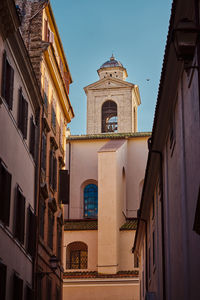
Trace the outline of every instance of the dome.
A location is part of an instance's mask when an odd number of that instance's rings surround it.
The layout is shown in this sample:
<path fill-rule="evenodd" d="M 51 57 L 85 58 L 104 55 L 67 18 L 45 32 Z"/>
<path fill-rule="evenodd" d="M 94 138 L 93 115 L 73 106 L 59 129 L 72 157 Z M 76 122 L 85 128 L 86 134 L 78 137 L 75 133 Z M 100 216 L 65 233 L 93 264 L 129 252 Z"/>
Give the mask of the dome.
<path fill-rule="evenodd" d="M 109 68 L 118 67 L 122 67 L 123 69 L 123 65 L 118 61 L 114 59 L 116 58 L 112 55 L 109 61 L 107 61 L 103 64 L 101 65 L 100 69 L 103 68 Z"/>

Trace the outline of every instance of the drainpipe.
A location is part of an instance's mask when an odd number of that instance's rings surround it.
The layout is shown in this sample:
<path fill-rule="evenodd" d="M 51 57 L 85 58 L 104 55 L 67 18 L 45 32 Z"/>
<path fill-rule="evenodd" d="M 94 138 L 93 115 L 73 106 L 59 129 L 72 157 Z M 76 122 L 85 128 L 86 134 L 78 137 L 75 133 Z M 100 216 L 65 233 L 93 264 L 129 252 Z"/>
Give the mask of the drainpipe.
<path fill-rule="evenodd" d="M 151 141 L 149 141 L 149 151 L 152 153 L 158 154 L 160 159 L 160 183 L 161 197 L 160 202 L 161 200 L 161 219 L 162 243 L 162 267 L 163 279 L 162 277 L 163 285 L 163 300 L 166 300 L 166 274 L 165 253 L 165 240 L 164 221 L 164 214 L 163 191 L 163 168 L 162 164 L 163 158 L 162 152 L 157 150 L 152 150 L 151 147 Z"/>

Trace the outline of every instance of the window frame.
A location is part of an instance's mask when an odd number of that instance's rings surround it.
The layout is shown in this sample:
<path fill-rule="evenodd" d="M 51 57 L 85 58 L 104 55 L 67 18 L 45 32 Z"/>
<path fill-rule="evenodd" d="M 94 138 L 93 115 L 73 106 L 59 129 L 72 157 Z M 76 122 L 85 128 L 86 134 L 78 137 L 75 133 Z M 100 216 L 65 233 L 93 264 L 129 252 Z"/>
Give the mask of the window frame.
<path fill-rule="evenodd" d="M 19 186 L 19 185 L 16 186 L 15 201 L 15 222 L 14 233 L 14 237 L 22 244 L 24 244 L 25 230 L 25 215 L 26 199 L 22 192 L 22 191 Z"/>
<path fill-rule="evenodd" d="M 118 111 L 116 102 L 112 100 L 106 100 L 102 105 L 101 112 L 102 132 L 102 133 L 106 133 L 110 132 L 115 133 L 118 131 L 118 115 L 117 111 Z M 110 123 L 109 124 L 109 120 L 112 118 L 116 118 L 117 120 Z M 111 128 L 112 130 L 108 129 Z"/>
<path fill-rule="evenodd" d="M 18 127 L 22 134 L 24 139 L 27 139 L 27 135 L 28 121 L 28 103 L 24 96 L 22 92 L 22 89 L 21 86 L 18 92 Z"/>
<path fill-rule="evenodd" d="M 4 225 L 9 226 L 10 214 L 10 207 L 11 197 L 12 181 L 12 177 L 11 173 L 8 172 L 7 167 L 0 157 L 0 193 L 1 197 L 0 202 L 1 206 L 0 215 L 0 221 L 3 222 Z M 5 176 L 3 176 L 3 172 L 5 172 Z M 4 195 L 4 197 L 1 196 Z"/>
<path fill-rule="evenodd" d="M 89 183 L 84 187 L 83 192 L 83 201 L 84 209 L 83 214 L 85 219 L 89 219 L 94 218 L 95 220 L 98 216 L 98 186 L 94 183 Z M 90 195 L 89 195 L 91 191 L 86 191 L 87 188 L 90 189 L 93 187 L 94 188 L 95 186 L 96 192 L 94 189 L 93 193 L 96 194 L 93 201 L 89 200 Z M 88 205 L 94 206 L 94 208 L 89 210 Z M 88 192 L 88 199 L 86 199 L 86 192 L 87 194 Z M 89 211 L 94 212 L 91 214 L 90 212 L 90 214 L 88 213 Z M 96 209 L 96 213 L 95 211 Z M 86 213 L 87 211 L 87 215 Z"/>
<path fill-rule="evenodd" d="M 5 300 L 6 298 L 6 291 L 7 275 L 7 266 L 0 261 L 0 298 L 1 300 Z"/>
<path fill-rule="evenodd" d="M 5 50 L 3 54 L 2 71 L 2 83 L 1 94 L 7 104 L 9 109 L 12 110 L 13 106 L 13 98 L 14 80 L 14 70 L 9 61 Z"/>

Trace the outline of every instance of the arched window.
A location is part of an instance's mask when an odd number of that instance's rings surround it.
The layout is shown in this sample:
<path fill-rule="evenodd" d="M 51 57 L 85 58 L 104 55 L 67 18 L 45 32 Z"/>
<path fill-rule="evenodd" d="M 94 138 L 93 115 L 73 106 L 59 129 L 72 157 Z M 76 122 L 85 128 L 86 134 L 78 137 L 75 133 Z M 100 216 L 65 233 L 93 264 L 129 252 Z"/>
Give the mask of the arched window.
<path fill-rule="evenodd" d="M 84 217 L 87 218 L 96 218 L 98 214 L 98 189 L 97 185 L 93 184 L 88 184 L 84 189 Z"/>
<path fill-rule="evenodd" d="M 82 242 L 72 242 L 67 246 L 66 253 L 66 269 L 87 269 L 88 252 L 88 248 L 86 244 Z"/>
<path fill-rule="evenodd" d="M 117 120 L 117 104 L 113 101 L 109 101 L 111 100 L 107 101 L 102 105 L 102 132 L 117 132 L 118 127 Z"/>

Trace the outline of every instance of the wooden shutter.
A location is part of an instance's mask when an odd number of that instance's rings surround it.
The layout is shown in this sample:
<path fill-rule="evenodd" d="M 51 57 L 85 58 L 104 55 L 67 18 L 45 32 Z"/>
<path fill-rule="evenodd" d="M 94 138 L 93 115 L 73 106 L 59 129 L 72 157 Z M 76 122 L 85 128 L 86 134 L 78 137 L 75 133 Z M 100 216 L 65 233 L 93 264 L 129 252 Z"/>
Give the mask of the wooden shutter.
<path fill-rule="evenodd" d="M 43 170 L 46 171 L 46 143 L 47 145 L 46 136 L 43 132 L 42 139 L 42 161 L 41 165 Z"/>
<path fill-rule="evenodd" d="M 23 128 L 22 130 L 23 126 L 23 105 L 22 92 L 22 88 L 20 88 L 18 92 L 18 128 L 19 128 L 22 133 L 23 131 L 22 132 Z"/>
<path fill-rule="evenodd" d="M 36 129 L 35 125 L 33 121 L 33 116 L 31 116 L 30 121 L 30 139 L 29 146 L 31 155 L 32 153 L 33 159 L 35 155 L 35 135 Z"/>
<path fill-rule="evenodd" d="M 2 85 L 1 94 L 3 98 L 5 98 L 6 90 L 6 73 L 7 69 L 6 67 L 7 65 L 6 52 L 5 50 L 3 54 L 2 69 Z"/>
<path fill-rule="evenodd" d="M 24 119 L 23 128 L 23 136 L 25 140 L 27 137 L 27 133 L 28 117 L 28 103 L 23 97 L 23 121 Z"/>
<path fill-rule="evenodd" d="M 53 171 L 53 152 L 54 151 L 50 150 L 49 161 L 49 182 L 51 186 L 52 188 L 53 186 L 53 173 L 52 175 Z"/>
<path fill-rule="evenodd" d="M 1 300 L 5 300 L 6 294 L 6 280 L 7 268 L 4 264 L 0 263 L 0 298 Z"/>
<path fill-rule="evenodd" d="M 65 204 L 69 204 L 69 174 L 68 170 L 59 170 L 59 202 Z"/>
<path fill-rule="evenodd" d="M 23 280 L 18 277 L 16 273 L 14 274 L 13 291 L 13 300 L 22 300 L 23 298 Z"/>
<path fill-rule="evenodd" d="M 46 286 L 46 300 L 51 300 L 52 298 L 52 284 L 51 279 L 47 277 Z"/>
<path fill-rule="evenodd" d="M 9 68 L 10 69 L 9 72 L 10 73 L 9 76 L 10 74 L 9 80 L 10 78 L 9 82 L 9 86 L 8 105 L 10 110 L 12 110 L 13 104 L 13 94 L 14 78 L 14 70 L 10 65 Z"/>
<path fill-rule="evenodd" d="M 15 226 L 15 236 L 23 245 L 24 241 L 24 237 L 25 221 L 25 198 L 22 194 L 19 189 L 19 187 L 17 187 L 16 194 L 16 209 Z"/>
<path fill-rule="evenodd" d="M 25 299 L 28 300 L 34 300 L 34 293 L 32 289 L 27 285 L 26 286 L 26 295 Z"/>
<path fill-rule="evenodd" d="M 28 209 L 28 236 L 27 251 L 33 258 L 35 254 L 35 249 L 36 233 L 36 217 L 34 213 L 32 211 L 30 207 Z"/>
<path fill-rule="evenodd" d="M 11 186 L 11 181 L 12 177 L 11 175 L 6 169 L 0 161 L 0 203 L 1 207 L 0 212 L 0 218 L 3 222 L 5 225 L 9 226 L 10 208 L 10 204 Z"/>
<path fill-rule="evenodd" d="M 54 192 L 57 188 L 57 160 L 55 156 L 53 158 L 53 186 Z"/>

